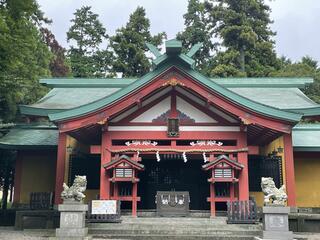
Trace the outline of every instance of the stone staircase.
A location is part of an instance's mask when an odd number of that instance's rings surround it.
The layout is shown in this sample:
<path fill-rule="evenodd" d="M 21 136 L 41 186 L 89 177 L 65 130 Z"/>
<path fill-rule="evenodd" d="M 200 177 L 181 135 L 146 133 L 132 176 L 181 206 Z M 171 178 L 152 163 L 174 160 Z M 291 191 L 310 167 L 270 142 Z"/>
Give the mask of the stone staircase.
<path fill-rule="evenodd" d="M 112 239 L 153 240 L 201 240 L 229 240 L 233 239 L 246 240 L 254 239 L 254 236 L 259 236 L 261 231 L 261 224 L 226 224 L 226 217 L 217 217 L 212 219 L 208 218 L 155 218 L 157 217 L 134 218 L 127 216 L 122 216 L 122 223 L 89 223 L 89 234 L 95 239 Z"/>

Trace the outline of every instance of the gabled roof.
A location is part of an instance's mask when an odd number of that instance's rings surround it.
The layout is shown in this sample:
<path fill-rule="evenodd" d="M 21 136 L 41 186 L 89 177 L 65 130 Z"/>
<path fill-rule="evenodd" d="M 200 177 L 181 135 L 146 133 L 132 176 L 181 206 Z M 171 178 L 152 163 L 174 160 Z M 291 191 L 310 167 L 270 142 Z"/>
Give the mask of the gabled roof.
<path fill-rule="evenodd" d="M 167 70 L 174 67 L 206 87 L 238 105 L 260 114 L 266 116 L 291 122 L 296 122 L 300 120 L 303 114 L 283 110 L 265 105 L 249 99 L 235 93 L 216 83 L 193 69 L 193 63 L 191 63 L 190 57 L 184 54 L 180 53 L 179 48 L 180 44 L 174 41 L 168 41 L 166 48 L 168 53 L 155 58 L 155 69 L 127 86 L 116 91 L 112 94 L 93 102 L 61 112 L 49 114 L 50 121 L 61 121 L 83 116 L 92 113 L 105 107 L 121 99 L 130 93 L 137 91 L 142 87 Z"/>
<path fill-rule="evenodd" d="M 232 167 L 236 169 L 241 170 L 244 166 L 238 162 L 235 161 L 230 159 L 228 156 L 224 155 L 220 155 L 214 160 L 206 164 L 202 165 L 202 169 L 204 170 L 208 170 L 214 168 L 216 168 L 214 167 L 222 162 L 225 162 L 231 166 Z"/>
<path fill-rule="evenodd" d="M 124 161 L 131 165 L 132 167 L 140 170 L 144 169 L 144 165 L 132 160 L 131 159 L 131 158 L 126 155 L 121 155 L 118 159 L 112 160 L 112 161 L 105 164 L 102 166 L 107 170 L 117 166 L 119 164 Z"/>
<path fill-rule="evenodd" d="M 200 45 L 191 50 L 186 54 L 181 53 L 181 43 L 175 40 L 171 40 L 166 43 L 166 53 L 161 55 L 157 49 L 149 46 L 157 58 L 153 61 L 154 70 L 139 79 L 132 78 L 126 79 L 42 79 L 41 83 L 50 87 L 55 87 L 48 94 L 37 103 L 27 106 L 20 106 L 21 113 L 28 115 L 49 116 L 51 121 L 62 121 L 86 115 L 103 108 L 121 99 L 133 91 L 137 91 L 168 69 L 173 67 L 186 74 L 208 88 L 214 91 L 233 102 L 250 110 L 266 116 L 291 122 L 298 122 L 304 114 L 309 114 L 320 115 L 320 106 L 305 96 L 298 88 L 314 81 L 310 78 L 217 78 L 211 79 L 204 76 L 194 70 L 194 60 L 191 58 Z M 314 110 L 302 111 L 306 108 L 311 108 Z M 289 99 L 284 102 L 283 99 Z"/>

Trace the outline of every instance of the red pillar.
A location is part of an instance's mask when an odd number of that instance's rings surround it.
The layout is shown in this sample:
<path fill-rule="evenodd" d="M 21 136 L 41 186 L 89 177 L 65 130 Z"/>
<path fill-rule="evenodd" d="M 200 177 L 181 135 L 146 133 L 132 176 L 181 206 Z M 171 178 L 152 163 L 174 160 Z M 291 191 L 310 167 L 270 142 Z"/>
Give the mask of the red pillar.
<path fill-rule="evenodd" d="M 234 193 L 234 184 L 232 181 L 230 184 L 230 201 L 234 201 L 235 194 Z"/>
<path fill-rule="evenodd" d="M 133 183 L 132 192 L 132 215 L 133 217 L 137 217 L 137 182 L 135 182 Z"/>
<path fill-rule="evenodd" d="M 246 152 L 239 152 L 238 155 L 238 162 L 242 164 L 244 166 L 241 172 L 240 171 L 239 182 L 239 200 L 242 201 L 249 200 L 249 187 L 248 168 L 248 153 Z M 240 133 L 240 137 L 238 140 L 238 146 L 239 148 L 243 148 L 247 147 L 247 137 L 246 132 L 242 132 Z"/>
<path fill-rule="evenodd" d="M 20 201 L 21 183 L 22 165 L 22 159 L 21 157 L 22 155 L 20 151 L 17 151 L 17 155 L 15 165 L 14 185 L 14 193 L 13 202 L 15 203 L 19 203 Z"/>
<path fill-rule="evenodd" d="M 56 169 L 55 191 L 55 197 L 54 204 L 58 204 L 62 203 L 61 197 L 60 196 L 63 189 L 64 176 L 65 172 L 65 168 L 66 148 L 66 141 L 67 137 L 66 133 L 59 133 L 58 148 L 57 154 Z"/>
<path fill-rule="evenodd" d="M 292 139 L 292 135 L 290 134 L 284 134 L 283 138 L 284 144 L 284 154 L 285 162 L 286 182 L 286 187 L 288 198 L 288 206 L 292 207 L 296 206 L 296 202 L 295 183 L 294 162 L 293 154 Z"/>
<path fill-rule="evenodd" d="M 100 199 L 106 200 L 110 199 L 110 188 L 109 173 L 104 170 L 103 164 L 105 164 L 111 161 L 111 154 L 110 150 L 111 144 L 111 140 L 109 136 L 107 131 L 103 131 L 102 133 L 101 150 L 101 154 L 100 183 Z"/>
<path fill-rule="evenodd" d="M 215 217 L 215 194 L 214 183 L 210 183 L 210 205 L 211 213 L 211 217 Z"/>

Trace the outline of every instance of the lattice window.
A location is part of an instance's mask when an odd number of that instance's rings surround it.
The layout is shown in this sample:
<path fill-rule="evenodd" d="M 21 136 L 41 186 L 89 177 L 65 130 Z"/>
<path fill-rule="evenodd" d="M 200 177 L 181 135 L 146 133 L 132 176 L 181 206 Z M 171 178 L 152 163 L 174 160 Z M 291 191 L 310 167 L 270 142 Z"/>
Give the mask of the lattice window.
<path fill-rule="evenodd" d="M 214 174 L 215 178 L 231 178 L 232 176 L 232 169 L 228 168 L 224 169 L 214 169 Z"/>
<path fill-rule="evenodd" d="M 116 168 L 116 177 L 123 177 L 128 178 L 133 176 L 133 170 L 129 168 Z"/>

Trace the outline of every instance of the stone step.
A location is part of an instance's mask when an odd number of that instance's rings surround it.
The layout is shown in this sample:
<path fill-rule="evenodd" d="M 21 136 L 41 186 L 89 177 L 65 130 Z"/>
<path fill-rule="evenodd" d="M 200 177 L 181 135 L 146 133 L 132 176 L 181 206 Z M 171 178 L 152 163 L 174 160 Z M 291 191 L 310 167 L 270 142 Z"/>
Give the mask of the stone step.
<path fill-rule="evenodd" d="M 122 223 L 123 224 L 140 224 L 138 225 L 147 224 L 154 224 L 159 225 L 163 224 L 165 225 L 169 224 L 182 225 L 226 225 L 227 219 L 225 218 L 159 218 L 139 218 L 121 217 Z M 238 224 L 241 225 L 248 225 L 246 224 Z"/>
<path fill-rule="evenodd" d="M 258 230 L 253 231 L 251 230 L 237 230 L 217 229 L 213 230 L 209 229 L 193 229 L 185 228 L 157 229 L 94 229 L 90 228 L 89 231 L 90 234 L 104 234 L 119 235 L 123 234 L 130 235 L 182 235 L 188 235 L 196 237 L 196 236 L 201 235 L 209 235 L 213 236 L 220 235 L 228 235 L 241 236 L 246 235 L 255 236 L 259 235 L 262 232 Z"/>
<path fill-rule="evenodd" d="M 246 231 L 250 230 L 254 231 L 261 230 L 261 225 L 246 225 L 242 226 L 234 225 L 218 225 L 214 226 L 208 225 L 197 225 L 199 226 L 191 225 L 193 226 L 187 225 L 177 225 L 169 224 L 163 225 L 165 224 L 159 225 L 151 224 L 147 225 L 147 224 L 142 225 L 136 224 L 127 224 L 123 225 L 121 224 L 115 225 L 100 224 L 96 225 L 88 225 L 89 229 L 93 229 L 118 230 L 145 230 L 143 229 L 150 230 L 164 230 L 173 229 L 171 230 L 182 229 L 199 230 L 203 231 L 208 230 L 208 231 L 221 230 L 242 230 Z"/>
<path fill-rule="evenodd" d="M 116 235 L 110 234 L 105 234 L 103 235 L 90 235 L 95 239 L 118 239 L 118 240 L 122 239 L 141 240 L 195 240 L 193 239 L 202 240 L 253 240 L 254 238 L 253 236 L 245 235 L 240 236 L 234 235 L 214 235 L 216 236 L 208 235 L 196 235 L 198 236 L 192 235 L 149 235 L 145 234 L 141 235 L 137 235 L 117 234 Z"/>

